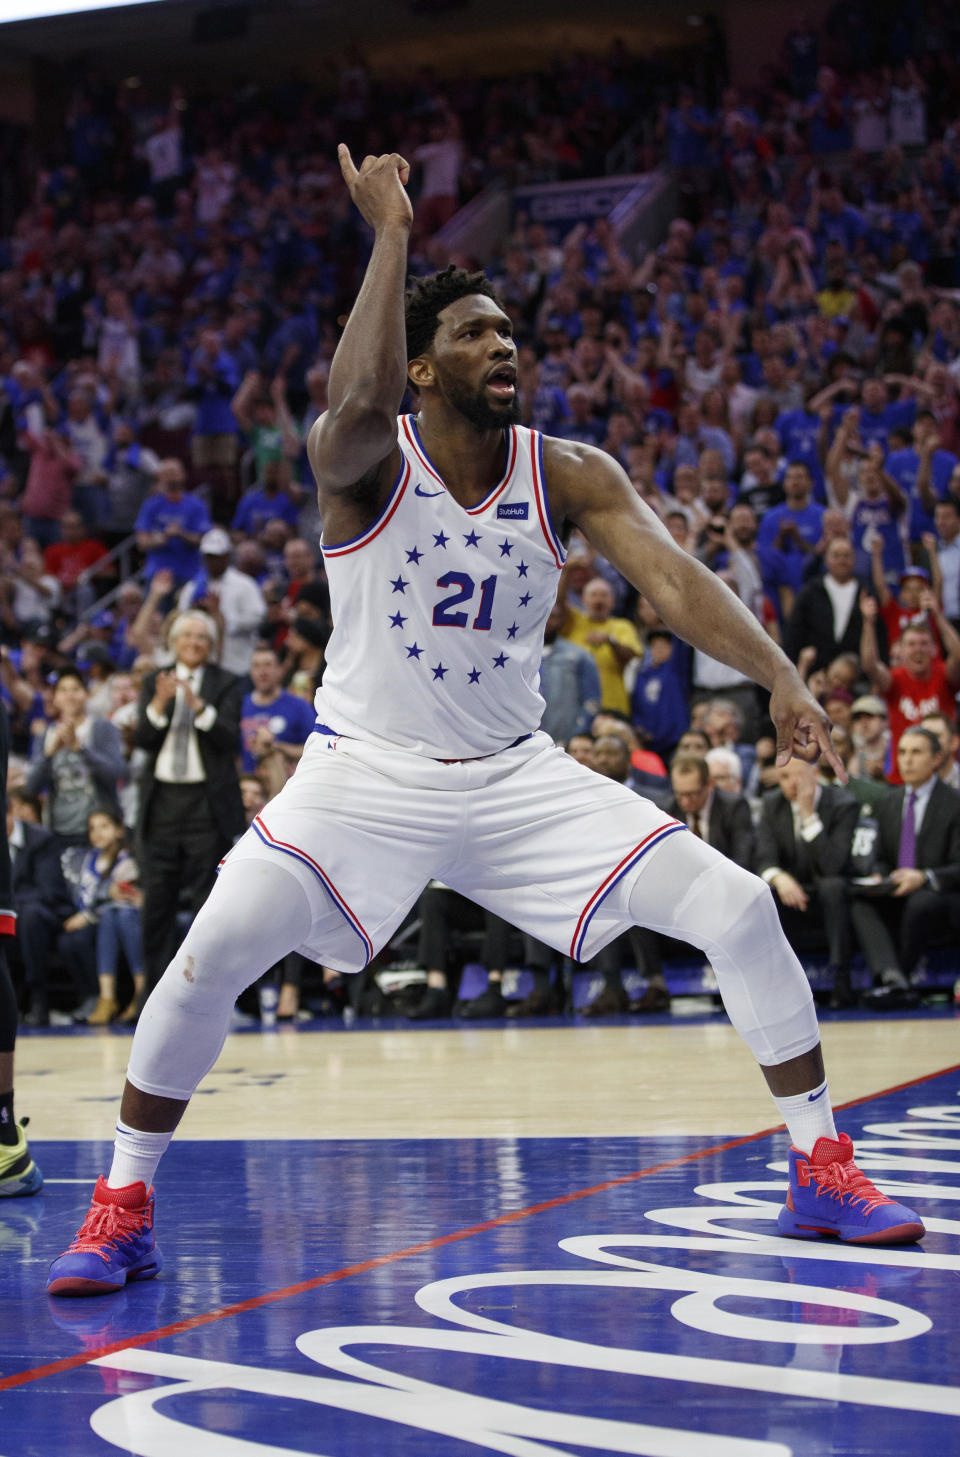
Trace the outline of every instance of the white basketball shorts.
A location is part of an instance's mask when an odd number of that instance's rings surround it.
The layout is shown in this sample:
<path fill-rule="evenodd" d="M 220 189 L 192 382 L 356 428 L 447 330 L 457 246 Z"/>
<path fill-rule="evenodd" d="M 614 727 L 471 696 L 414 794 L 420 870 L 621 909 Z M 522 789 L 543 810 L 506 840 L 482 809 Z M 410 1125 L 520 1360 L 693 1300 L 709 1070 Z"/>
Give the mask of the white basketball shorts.
<path fill-rule="evenodd" d="M 627 909 L 631 887 L 664 839 L 686 828 L 647 799 L 577 763 L 541 731 L 513 747 L 479 760 L 446 763 L 318 731 L 311 735 L 296 772 L 225 859 L 281 859 L 298 877 L 317 910 L 308 939 L 299 949 L 310 958 L 343 972 L 361 971 L 394 932 L 430 880 L 436 879 L 577 961 L 587 960 L 633 922 Z"/>

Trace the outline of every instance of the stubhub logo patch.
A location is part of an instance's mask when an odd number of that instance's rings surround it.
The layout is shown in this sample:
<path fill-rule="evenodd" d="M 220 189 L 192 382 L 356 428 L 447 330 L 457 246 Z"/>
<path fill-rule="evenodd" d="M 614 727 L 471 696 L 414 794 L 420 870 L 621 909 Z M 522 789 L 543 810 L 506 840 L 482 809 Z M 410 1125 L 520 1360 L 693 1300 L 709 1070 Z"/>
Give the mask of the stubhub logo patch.
<path fill-rule="evenodd" d="M 509 503 L 499 505 L 497 509 L 497 519 L 520 519 L 524 520 L 528 519 L 528 503 Z"/>

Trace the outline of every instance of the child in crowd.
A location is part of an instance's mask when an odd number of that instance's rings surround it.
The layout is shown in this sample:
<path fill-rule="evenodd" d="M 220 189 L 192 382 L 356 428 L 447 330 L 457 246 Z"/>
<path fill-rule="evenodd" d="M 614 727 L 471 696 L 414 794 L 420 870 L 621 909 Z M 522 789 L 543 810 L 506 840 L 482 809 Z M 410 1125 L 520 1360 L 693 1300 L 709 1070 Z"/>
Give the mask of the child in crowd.
<path fill-rule="evenodd" d="M 112 809 L 102 808 L 94 810 L 88 817 L 89 848 L 76 847 L 65 859 L 65 872 L 77 898 L 78 912 L 66 923 L 65 930 L 82 935 L 95 964 L 98 994 L 85 1016 L 74 1015 L 74 1020 L 85 1020 L 88 1025 L 103 1025 L 115 1019 L 126 1024 L 136 1021 L 147 994 L 139 911 L 142 898 L 137 864 L 125 846 L 125 830 L 121 816 Z M 121 948 L 125 955 L 133 982 L 133 997 L 118 1017 L 117 972 Z"/>

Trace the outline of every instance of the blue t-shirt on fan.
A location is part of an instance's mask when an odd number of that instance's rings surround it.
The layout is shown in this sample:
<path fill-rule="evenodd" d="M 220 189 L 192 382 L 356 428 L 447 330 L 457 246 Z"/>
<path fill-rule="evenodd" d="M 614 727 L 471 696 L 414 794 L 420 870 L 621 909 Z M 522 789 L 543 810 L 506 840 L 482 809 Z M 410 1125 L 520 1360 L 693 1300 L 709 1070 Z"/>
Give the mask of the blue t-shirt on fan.
<path fill-rule="evenodd" d="M 271 495 L 262 489 L 251 489 L 242 496 L 237 506 L 230 528 L 252 536 L 257 536 L 270 519 L 279 518 L 292 528 L 296 528 L 298 519 L 298 509 L 289 496 L 281 492 Z"/>
<path fill-rule="evenodd" d="M 161 531 L 174 522 L 184 531 L 200 537 L 209 530 L 212 523 L 205 503 L 197 497 L 186 495 L 175 501 L 162 494 L 148 496 L 142 505 L 135 524 L 135 531 L 149 533 Z M 148 551 L 144 571 L 148 581 L 162 568 L 172 572 L 179 585 L 193 577 L 200 567 L 199 545 L 186 541 L 183 536 L 175 535 Z"/>
<path fill-rule="evenodd" d="M 856 571 L 858 576 L 869 578 L 871 571 L 871 543 L 875 533 L 884 540 L 882 562 L 885 576 L 892 581 L 898 578 L 905 565 L 905 558 L 900 519 L 894 512 L 886 498 L 875 500 L 859 500 L 850 515 L 851 538 L 856 552 Z"/>
<path fill-rule="evenodd" d="M 886 453 L 890 433 L 895 430 L 912 429 L 916 414 L 916 401 L 908 400 L 887 403 L 879 412 L 870 411 L 861 406 L 859 412 L 859 422 L 858 433 L 861 444 L 866 450 L 873 442 L 879 442 Z M 850 405 L 845 403 L 834 406 L 832 423 L 834 431 L 839 428 L 841 422 Z"/>
<path fill-rule="evenodd" d="M 256 769 L 257 761 L 252 748 L 257 732 L 263 728 L 267 728 L 277 742 L 303 745 L 315 726 L 316 714 L 312 704 L 284 690 L 270 705 L 257 705 L 250 693 L 243 698 L 241 718 L 241 764 L 243 772 L 248 773 Z"/>
<path fill-rule="evenodd" d="M 920 461 L 919 454 L 912 446 L 904 449 L 890 452 L 885 461 L 884 469 L 897 483 L 907 496 L 915 494 Z M 944 498 L 952 472 L 958 461 L 957 456 L 947 450 L 937 449 L 932 454 L 930 466 L 931 485 L 938 498 Z"/>
<path fill-rule="evenodd" d="M 813 502 L 797 510 L 785 504 L 773 507 L 763 515 L 758 532 L 757 547 L 761 560 L 765 582 L 775 586 L 788 585 L 797 593 L 803 584 L 803 571 L 809 555 L 794 541 L 789 539 L 780 548 L 775 545 L 781 526 L 784 522 L 793 522 L 801 539 L 814 548 L 821 539 L 824 508 Z"/>

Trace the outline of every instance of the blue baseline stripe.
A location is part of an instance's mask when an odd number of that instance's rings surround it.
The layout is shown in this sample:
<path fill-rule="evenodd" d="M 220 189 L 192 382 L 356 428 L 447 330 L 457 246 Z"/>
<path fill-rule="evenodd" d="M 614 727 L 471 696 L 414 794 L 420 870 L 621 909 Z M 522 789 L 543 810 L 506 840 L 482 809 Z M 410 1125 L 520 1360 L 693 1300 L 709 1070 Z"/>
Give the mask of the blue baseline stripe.
<path fill-rule="evenodd" d="M 586 934 L 591 921 L 599 907 L 619 882 L 652 850 L 662 843 L 665 838 L 679 831 L 688 831 L 688 826 L 680 823 L 665 827 L 664 831 L 644 847 L 623 869 L 605 889 L 587 915 L 574 948 L 575 959 L 579 961 Z"/>
<path fill-rule="evenodd" d="M 323 876 L 315 865 L 305 856 L 298 853 L 295 849 L 277 843 L 268 838 L 254 822 L 253 828 L 263 843 L 273 850 L 290 856 L 308 867 L 328 892 L 336 907 L 354 932 L 361 940 L 365 950 L 365 965 L 372 959 L 373 951 L 372 943 L 347 912 L 332 884 Z"/>

